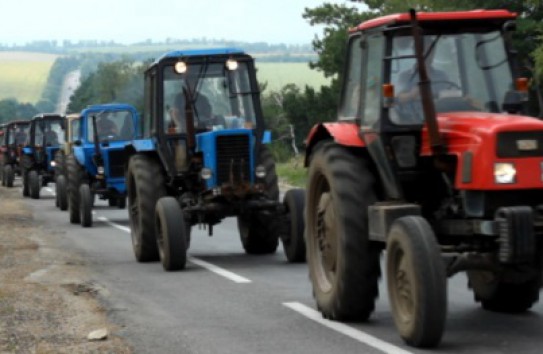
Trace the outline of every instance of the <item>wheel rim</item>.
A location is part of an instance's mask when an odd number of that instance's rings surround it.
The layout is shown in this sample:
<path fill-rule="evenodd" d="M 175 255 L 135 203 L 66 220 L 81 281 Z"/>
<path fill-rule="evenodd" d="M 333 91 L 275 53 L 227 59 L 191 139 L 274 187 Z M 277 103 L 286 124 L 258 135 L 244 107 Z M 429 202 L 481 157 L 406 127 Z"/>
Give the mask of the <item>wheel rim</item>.
<path fill-rule="evenodd" d="M 410 322 L 413 316 L 415 310 L 414 291 L 414 284 L 410 270 L 409 262 L 403 250 L 396 244 L 394 248 L 391 249 L 391 270 L 390 275 L 393 283 L 392 285 L 392 289 L 390 289 L 396 309 L 397 314 L 402 323 Z"/>
<path fill-rule="evenodd" d="M 316 185 L 316 194 L 317 208 L 313 211 L 315 218 L 313 225 L 314 230 L 312 234 L 316 235 L 314 249 L 316 257 L 315 261 L 315 273 L 317 282 L 321 291 L 326 292 L 331 290 L 336 279 L 337 259 L 337 226 L 334 208 L 334 204 L 328 183 L 324 176 L 319 175 Z"/>

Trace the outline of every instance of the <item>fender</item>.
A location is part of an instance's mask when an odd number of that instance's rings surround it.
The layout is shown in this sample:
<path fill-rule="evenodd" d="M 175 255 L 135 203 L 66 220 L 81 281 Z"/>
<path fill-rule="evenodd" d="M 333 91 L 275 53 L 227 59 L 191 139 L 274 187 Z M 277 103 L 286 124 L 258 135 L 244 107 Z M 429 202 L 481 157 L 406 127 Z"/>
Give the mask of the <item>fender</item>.
<path fill-rule="evenodd" d="M 308 164 L 308 159 L 314 146 L 320 141 L 331 138 L 339 145 L 351 147 L 365 147 L 365 143 L 361 138 L 359 134 L 360 130 L 359 126 L 353 122 L 331 122 L 327 123 L 320 123 L 314 126 L 309 133 L 305 141 L 306 148 L 305 165 L 307 168 Z"/>
<path fill-rule="evenodd" d="M 77 162 L 82 166 L 86 165 L 85 164 L 85 157 L 84 148 L 81 146 L 77 146 L 73 148 L 74 155 L 76 159 Z"/>

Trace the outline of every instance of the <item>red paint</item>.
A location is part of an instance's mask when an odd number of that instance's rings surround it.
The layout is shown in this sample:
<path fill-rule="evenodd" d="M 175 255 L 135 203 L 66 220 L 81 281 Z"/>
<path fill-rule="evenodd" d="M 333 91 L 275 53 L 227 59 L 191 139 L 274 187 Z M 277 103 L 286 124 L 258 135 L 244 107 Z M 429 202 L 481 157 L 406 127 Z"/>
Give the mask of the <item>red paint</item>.
<path fill-rule="evenodd" d="M 451 21 L 474 20 L 485 20 L 500 19 L 507 20 L 516 18 L 518 14 L 503 10 L 475 10 L 471 11 L 445 12 L 417 12 L 417 18 L 419 22 L 432 21 Z M 351 29 L 351 32 L 365 30 L 385 25 L 390 25 L 404 23 L 409 23 L 411 20 L 409 13 L 399 13 L 380 17 L 366 21 L 356 27 Z"/>
<path fill-rule="evenodd" d="M 483 190 L 506 190 L 543 188 L 541 164 L 543 157 L 517 158 L 498 158 L 496 138 L 499 132 L 543 130 L 543 122 L 535 118 L 513 115 L 472 112 L 457 112 L 455 113 L 440 113 L 438 117 L 439 130 L 443 137 L 449 154 L 457 156 L 458 164 L 455 179 L 455 188 L 460 189 Z M 495 184 L 494 179 L 493 168 L 495 162 L 514 162 L 516 169 L 516 184 Z M 462 183 L 463 153 L 467 151 L 473 153 L 472 179 L 470 183 Z M 428 130 L 424 128 L 422 134 L 422 143 L 421 156 L 431 156 L 431 151 L 429 141 Z"/>
<path fill-rule="evenodd" d="M 338 122 L 330 122 L 328 123 L 321 123 L 314 126 L 309 133 L 306 142 L 306 146 L 312 146 L 313 141 L 318 134 L 317 133 L 323 130 L 334 139 L 335 142 L 340 145 L 355 147 L 363 147 L 365 145 L 359 135 L 359 127 L 356 123 Z"/>

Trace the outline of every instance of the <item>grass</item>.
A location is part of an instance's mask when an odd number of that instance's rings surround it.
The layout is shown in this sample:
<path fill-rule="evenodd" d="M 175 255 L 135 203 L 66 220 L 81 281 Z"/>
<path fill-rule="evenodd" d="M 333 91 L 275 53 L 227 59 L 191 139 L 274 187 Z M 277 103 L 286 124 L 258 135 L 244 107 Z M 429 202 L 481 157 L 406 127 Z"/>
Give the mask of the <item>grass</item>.
<path fill-rule="evenodd" d="M 279 178 L 282 182 L 293 186 L 301 188 L 305 188 L 307 179 L 307 171 L 304 165 L 304 156 L 301 154 L 296 157 L 291 158 L 290 160 L 284 163 L 276 163 L 276 171 Z"/>
<path fill-rule="evenodd" d="M 316 89 L 323 85 L 330 85 L 330 79 L 325 78 L 322 73 L 309 68 L 308 63 L 298 62 L 286 62 L 282 63 L 266 62 L 256 62 L 257 71 L 257 80 L 262 83 L 267 82 L 268 84 L 266 91 L 267 92 L 280 89 L 287 84 L 293 83 L 302 88 L 307 85 Z"/>
<path fill-rule="evenodd" d="M 51 68 L 57 56 L 53 55 L 39 53 L 13 52 L 0 52 L 0 99 L 14 98 L 23 103 L 27 102 L 35 104 L 40 98 Z"/>

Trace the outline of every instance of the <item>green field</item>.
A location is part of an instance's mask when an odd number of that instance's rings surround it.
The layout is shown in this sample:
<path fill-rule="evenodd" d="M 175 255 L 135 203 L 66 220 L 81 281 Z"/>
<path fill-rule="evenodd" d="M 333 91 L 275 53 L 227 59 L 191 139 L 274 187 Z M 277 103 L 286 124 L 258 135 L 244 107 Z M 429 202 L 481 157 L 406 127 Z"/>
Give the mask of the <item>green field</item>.
<path fill-rule="evenodd" d="M 40 98 L 50 70 L 57 56 L 48 54 L 21 52 L 0 52 L 0 99 L 14 98 L 21 102 L 27 102 L 35 104 Z"/>
<path fill-rule="evenodd" d="M 325 78 L 323 74 L 315 70 L 310 69 L 308 63 L 288 62 L 283 63 L 279 62 L 268 62 L 258 63 L 257 61 L 257 80 L 262 83 L 267 82 L 268 85 L 265 93 L 274 90 L 278 90 L 287 84 L 293 83 L 302 88 L 307 85 L 316 89 L 323 85 L 327 85 L 330 83 L 330 79 Z"/>

